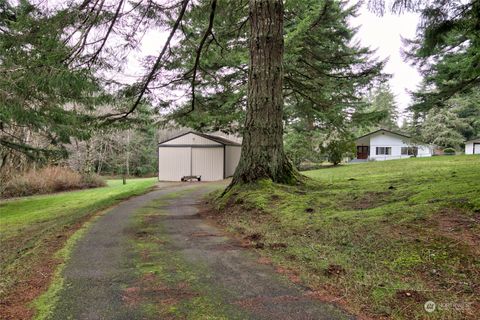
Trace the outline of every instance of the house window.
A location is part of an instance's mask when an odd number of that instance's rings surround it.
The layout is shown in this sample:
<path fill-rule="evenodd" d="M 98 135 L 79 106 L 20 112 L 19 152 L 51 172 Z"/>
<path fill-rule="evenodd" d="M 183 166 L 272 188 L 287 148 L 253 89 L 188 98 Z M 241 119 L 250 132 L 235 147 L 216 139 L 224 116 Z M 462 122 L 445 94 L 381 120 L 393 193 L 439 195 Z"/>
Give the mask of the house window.
<path fill-rule="evenodd" d="M 391 155 L 391 147 L 376 147 L 376 155 Z"/>
<path fill-rule="evenodd" d="M 402 147 L 401 150 L 401 155 L 414 155 L 418 154 L 418 148 L 416 147 Z"/>

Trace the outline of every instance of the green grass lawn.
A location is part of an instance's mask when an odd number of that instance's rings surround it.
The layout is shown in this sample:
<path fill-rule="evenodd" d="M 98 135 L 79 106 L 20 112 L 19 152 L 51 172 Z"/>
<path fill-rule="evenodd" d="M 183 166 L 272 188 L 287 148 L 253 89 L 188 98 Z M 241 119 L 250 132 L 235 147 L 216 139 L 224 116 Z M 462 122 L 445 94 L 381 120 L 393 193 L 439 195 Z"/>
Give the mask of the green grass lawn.
<path fill-rule="evenodd" d="M 127 185 L 123 185 L 121 180 L 109 180 L 107 187 L 45 195 L 26 197 L 3 201 L 0 204 L 0 269 L 2 273 L 0 280 L 0 300 L 7 299 L 22 299 L 17 295 L 26 295 L 35 292 L 41 291 L 48 282 L 39 280 L 43 276 L 48 278 L 57 262 L 53 254 L 62 247 L 68 237 L 77 229 L 99 211 L 113 205 L 126 198 L 146 192 L 156 183 L 156 178 L 127 180 Z M 11 297 L 15 293 L 16 297 Z"/>
<path fill-rule="evenodd" d="M 219 220 L 233 231 L 253 240 L 255 246 L 276 265 L 284 268 L 291 275 L 298 277 L 321 297 L 341 304 L 354 313 L 376 318 L 411 319 L 474 319 L 480 306 L 480 156 L 444 156 L 439 157 L 398 160 L 347 165 L 303 172 L 312 179 L 302 186 L 287 186 L 264 182 L 231 190 L 227 196 L 217 201 L 217 207 L 229 208 L 220 212 Z M 428 299 L 437 302 L 437 310 L 430 314 L 426 313 L 423 306 Z"/>

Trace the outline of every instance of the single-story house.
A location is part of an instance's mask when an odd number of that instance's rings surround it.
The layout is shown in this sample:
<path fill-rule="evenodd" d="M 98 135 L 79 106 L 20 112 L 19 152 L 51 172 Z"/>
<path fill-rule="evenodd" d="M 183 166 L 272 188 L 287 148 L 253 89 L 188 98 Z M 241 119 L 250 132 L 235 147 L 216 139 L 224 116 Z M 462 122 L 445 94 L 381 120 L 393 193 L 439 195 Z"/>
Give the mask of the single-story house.
<path fill-rule="evenodd" d="M 414 156 L 421 157 L 430 157 L 433 153 L 432 147 L 427 145 L 420 145 L 413 143 L 410 136 L 384 129 L 380 129 L 362 136 L 356 139 L 356 158 L 360 160 L 389 160 L 407 158 Z"/>
<path fill-rule="evenodd" d="M 473 139 L 465 142 L 465 154 L 480 154 L 480 137 Z"/>
<path fill-rule="evenodd" d="M 160 181 L 181 181 L 182 177 L 193 176 L 201 176 L 201 181 L 214 181 L 221 180 L 233 175 L 240 159 L 241 148 L 241 144 L 234 142 L 222 137 L 190 131 L 176 136 L 158 144 L 158 160 L 159 170 L 158 177 Z"/>

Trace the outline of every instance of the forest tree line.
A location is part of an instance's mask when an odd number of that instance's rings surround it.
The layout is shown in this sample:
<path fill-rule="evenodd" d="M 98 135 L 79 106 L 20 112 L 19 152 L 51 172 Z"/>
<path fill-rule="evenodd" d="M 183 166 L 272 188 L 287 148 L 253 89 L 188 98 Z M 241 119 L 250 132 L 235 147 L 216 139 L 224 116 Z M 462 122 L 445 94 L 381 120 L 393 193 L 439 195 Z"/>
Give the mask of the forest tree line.
<path fill-rule="evenodd" d="M 162 130 L 188 127 L 202 132 L 219 132 L 244 136 L 252 97 L 248 86 L 252 81 L 252 7 L 257 2 L 244 0 L 156 1 L 100 1 L 88 0 L 51 4 L 41 1 L 0 2 L 0 143 L 0 174 L 4 176 L 47 164 L 67 164 L 76 170 L 104 174 L 149 175 L 156 171 L 156 146 Z M 358 30 L 348 22 L 358 13 L 360 4 L 329 0 L 277 1 L 264 1 L 278 7 L 281 36 L 279 63 L 282 67 L 280 114 L 286 156 L 297 166 L 304 161 L 319 161 L 334 150 L 349 151 L 353 137 L 380 127 L 407 132 L 422 142 L 461 149 L 464 140 L 480 135 L 479 44 L 479 1 L 459 2 L 439 1 L 396 1 L 389 7 L 382 1 L 369 1 L 372 10 L 413 11 L 422 14 L 416 37 L 406 41 L 404 50 L 408 61 L 417 65 L 425 77 L 422 86 L 412 94 L 414 99 L 406 114 L 399 115 L 394 96 L 388 86 L 389 75 L 382 71 L 386 62 L 379 59 L 374 50 L 353 41 Z M 159 45 L 159 56 L 146 56 L 139 60 L 145 75 L 129 82 L 115 75 L 128 71 L 131 54 L 141 48 L 142 38 L 151 29 L 168 35 L 167 43 Z M 406 120 L 398 126 L 400 115 Z"/>

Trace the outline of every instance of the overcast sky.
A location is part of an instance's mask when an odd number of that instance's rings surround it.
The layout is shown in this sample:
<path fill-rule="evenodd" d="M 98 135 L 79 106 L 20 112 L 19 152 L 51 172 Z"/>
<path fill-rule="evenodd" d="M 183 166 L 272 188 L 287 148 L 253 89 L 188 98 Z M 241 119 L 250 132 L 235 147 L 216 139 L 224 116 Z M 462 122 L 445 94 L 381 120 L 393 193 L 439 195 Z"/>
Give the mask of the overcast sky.
<path fill-rule="evenodd" d="M 351 21 L 352 26 L 360 26 L 357 37 L 363 45 L 368 46 L 373 49 L 377 49 L 377 56 L 382 59 L 388 58 L 388 62 L 384 71 L 392 75 L 390 81 L 390 85 L 396 96 L 396 100 L 399 111 L 403 112 L 410 103 L 411 99 L 407 90 L 414 90 L 421 81 L 421 77 L 417 70 L 408 63 L 403 61 L 401 54 L 402 44 L 401 37 L 408 38 L 412 38 L 415 34 L 416 28 L 419 18 L 418 14 L 410 13 L 405 13 L 401 15 L 395 15 L 387 13 L 381 17 L 376 15 L 363 6 L 359 12 L 359 16 Z M 139 56 L 151 55 L 156 56 L 161 48 L 168 33 L 151 30 L 144 38 L 140 52 L 138 52 L 129 57 L 129 66 L 126 73 L 131 76 L 135 75 L 138 76 L 144 74 L 148 71 L 142 69 L 138 60 Z M 136 77 L 126 77 L 132 79 Z"/>
<path fill-rule="evenodd" d="M 382 58 L 389 58 L 385 71 L 391 74 L 390 85 L 396 96 L 396 99 L 399 110 L 403 112 L 409 104 L 411 100 L 407 90 L 414 90 L 421 81 L 421 77 L 417 70 L 408 63 L 403 61 L 401 54 L 402 42 L 400 37 L 411 38 L 415 35 L 416 28 L 419 18 L 418 14 L 411 13 L 407 13 L 400 15 L 387 14 L 381 17 L 377 16 L 369 11 L 363 6 L 358 17 L 352 20 L 352 25 L 357 26 L 361 25 L 358 34 L 358 39 L 365 45 L 377 50 L 378 57 Z"/>

